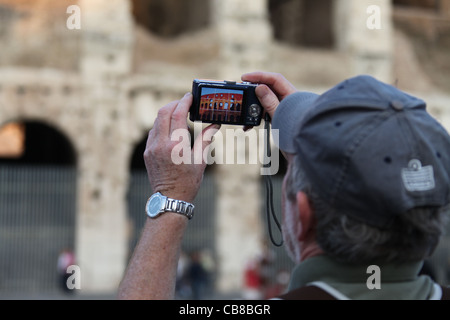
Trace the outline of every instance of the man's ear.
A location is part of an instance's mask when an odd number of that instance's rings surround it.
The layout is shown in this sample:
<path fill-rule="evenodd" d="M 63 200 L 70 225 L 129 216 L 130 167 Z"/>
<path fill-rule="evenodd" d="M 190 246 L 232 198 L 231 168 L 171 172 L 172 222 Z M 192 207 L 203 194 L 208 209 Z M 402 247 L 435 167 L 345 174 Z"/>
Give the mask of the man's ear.
<path fill-rule="evenodd" d="M 299 237 L 299 241 L 303 241 L 307 240 L 311 233 L 315 228 L 315 217 L 308 196 L 302 191 L 298 192 L 296 197 L 299 216 L 301 224 L 301 231 Z"/>

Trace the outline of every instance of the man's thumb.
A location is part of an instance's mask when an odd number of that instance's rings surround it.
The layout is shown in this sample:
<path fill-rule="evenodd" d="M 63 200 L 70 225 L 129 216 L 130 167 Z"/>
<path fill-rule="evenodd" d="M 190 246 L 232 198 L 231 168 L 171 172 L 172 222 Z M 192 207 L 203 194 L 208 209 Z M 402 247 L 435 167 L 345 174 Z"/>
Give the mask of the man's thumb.
<path fill-rule="evenodd" d="M 259 85 L 256 90 L 256 94 L 261 103 L 265 110 L 270 116 L 272 119 L 274 115 L 277 108 L 280 103 L 279 99 L 278 98 L 272 91 L 268 86 L 264 85 Z"/>

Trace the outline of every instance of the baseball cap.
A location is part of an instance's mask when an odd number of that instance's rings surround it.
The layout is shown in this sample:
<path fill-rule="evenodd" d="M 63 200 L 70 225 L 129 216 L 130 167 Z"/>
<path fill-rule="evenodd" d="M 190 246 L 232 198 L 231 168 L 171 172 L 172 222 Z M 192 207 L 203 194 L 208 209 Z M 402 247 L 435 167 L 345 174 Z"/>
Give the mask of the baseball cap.
<path fill-rule="evenodd" d="M 425 102 L 392 86 L 379 81 L 370 76 L 363 75 L 346 80 L 325 93 L 321 95 L 305 92 L 297 92 L 284 99 L 277 109 L 272 122 L 273 129 L 279 129 L 279 146 L 281 150 L 297 155 L 307 178 L 320 198 L 333 208 L 368 224 L 381 228 L 388 227 L 395 217 L 417 207 L 442 207 L 450 203 L 450 135 L 427 111 Z"/>

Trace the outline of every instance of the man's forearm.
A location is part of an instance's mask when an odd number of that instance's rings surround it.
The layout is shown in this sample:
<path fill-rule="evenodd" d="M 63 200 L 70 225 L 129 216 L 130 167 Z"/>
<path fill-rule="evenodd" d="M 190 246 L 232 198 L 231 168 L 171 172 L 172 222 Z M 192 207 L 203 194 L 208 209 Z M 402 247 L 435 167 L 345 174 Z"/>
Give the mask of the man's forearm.
<path fill-rule="evenodd" d="M 188 217 L 171 212 L 167 212 L 155 219 L 148 219 L 120 287 L 118 297 L 122 299 L 174 299 L 178 260 L 180 255 L 182 238 L 188 223 Z M 172 160 L 173 149 L 183 144 L 182 151 L 186 148 L 191 148 L 191 142 L 186 139 L 180 142 L 172 139 L 174 133 L 180 130 L 188 131 L 187 119 L 190 108 L 193 102 L 193 95 L 189 92 L 179 101 L 172 102 L 159 110 L 157 118 L 152 129 L 149 133 L 144 158 L 151 188 L 154 192 L 158 192 L 170 198 L 192 203 L 195 198 L 201 185 L 203 176 L 206 166 L 206 162 L 192 164 L 192 163 L 175 164 Z M 213 133 L 208 140 L 202 137 L 211 131 L 215 134 L 221 127 L 216 125 L 209 125 L 196 139 L 192 150 L 201 157 L 211 144 Z"/>
<path fill-rule="evenodd" d="M 180 253 L 182 240 L 188 221 L 186 217 L 172 213 L 167 213 L 156 219 L 148 219 L 145 225 L 139 242 L 135 250 L 123 280 L 120 286 L 118 296 L 119 299 L 130 299 L 137 300 L 144 299 L 165 300 L 174 298 L 176 281 L 177 266 Z"/>

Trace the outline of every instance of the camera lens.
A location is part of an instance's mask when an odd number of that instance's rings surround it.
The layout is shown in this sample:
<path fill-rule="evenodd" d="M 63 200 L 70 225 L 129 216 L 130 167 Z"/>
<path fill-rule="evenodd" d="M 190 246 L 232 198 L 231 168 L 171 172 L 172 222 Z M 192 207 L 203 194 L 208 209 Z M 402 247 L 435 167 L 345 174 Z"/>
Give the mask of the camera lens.
<path fill-rule="evenodd" d="M 249 111 L 249 115 L 254 118 L 256 118 L 260 116 L 261 112 L 261 107 L 259 105 L 255 104 L 254 104 L 250 106 Z"/>

